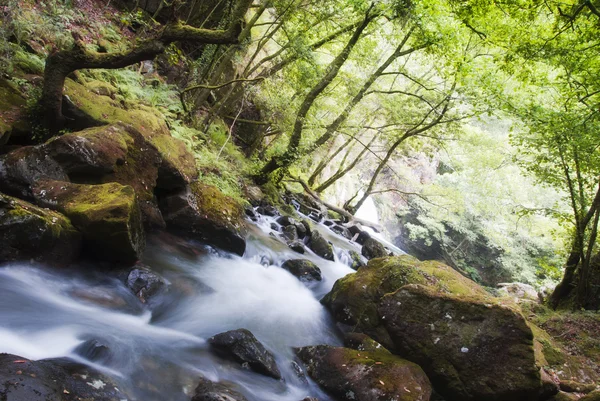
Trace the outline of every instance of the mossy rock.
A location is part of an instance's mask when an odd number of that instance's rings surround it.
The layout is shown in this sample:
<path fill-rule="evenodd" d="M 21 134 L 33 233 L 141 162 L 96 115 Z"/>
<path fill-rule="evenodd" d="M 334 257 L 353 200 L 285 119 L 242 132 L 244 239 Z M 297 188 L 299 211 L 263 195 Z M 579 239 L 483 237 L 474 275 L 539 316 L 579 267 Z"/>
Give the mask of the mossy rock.
<path fill-rule="evenodd" d="M 600 401 L 600 390 L 595 390 L 597 391 L 594 391 L 581 398 L 580 401 Z"/>
<path fill-rule="evenodd" d="M 53 265 L 68 265 L 79 256 L 81 241 L 81 235 L 73 226 L 67 217 L 59 213 L 46 209 L 42 209 L 22 200 L 5 195 L 0 193 L 0 262 L 24 260 L 32 260 Z"/>
<path fill-rule="evenodd" d="M 39 183 L 34 189 L 34 195 L 39 203 L 59 211 L 68 217 L 76 228 L 83 234 L 84 247 L 89 254 L 99 259 L 127 263 L 132 263 L 139 259 L 145 246 L 145 240 L 141 216 L 134 188 L 116 183 L 96 185 L 73 184 L 65 182 L 45 180 Z"/>
<path fill-rule="evenodd" d="M 420 284 L 429 286 L 442 293 L 452 293 L 460 295 L 469 295 L 488 298 L 489 294 L 480 286 L 462 275 L 450 267 L 439 262 L 433 261 L 422 262 L 408 255 L 380 258 L 370 260 L 366 266 L 360 267 L 356 273 L 348 275 L 338 280 L 333 287 L 332 291 L 323 298 L 322 303 L 330 310 L 337 321 L 349 326 L 354 330 L 365 333 L 376 339 L 388 348 L 392 345 L 381 325 L 377 309 L 379 302 L 384 295 L 395 291 L 408 284 Z"/>
<path fill-rule="evenodd" d="M 324 345 L 304 347 L 297 350 L 297 354 L 304 363 L 308 374 L 327 392 L 339 400 L 350 401 L 373 401 L 384 400 L 407 401 L 429 401 L 432 390 L 428 378 L 419 366 L 389 353 L 384 350 L 378 351 L 358 351 L 353 349 Z"/>
<path fill-rule="evenodd" d="M 9 82 L 4 79 L 0 79 L 0 145 L 6 144 L 15 130 L 20 131 L 24 129 L 26 113 L 26 100 L 19 91 L 12 86 Z"/>
<path fill-rule="evenodd" d="M 106 96 L 112 98 L 113 98 L 118 91 L 118 89 L 112 85 L 106 82 L 97 80 L 86 82 L 85 86 L 87 86 L 94 94 L 102 96 Z"/>
<path fill-rule="evenodd" d="M 445 294 L 422 285 L 408 285 L 395 292 L 384 296 L 381 301 L 378 310 L 383 325 L 393 343 L 393 352 L 418 364 L 424 369 L 437 391 L 449 401 L 487 400 L 492 401 L 524 401 L 535 400 L 542 391 L 542 384 L 539 369 L 536 363 L 533 342 L 533 334 L 526 321 L 519 311 L 512 307 L 493 302 L 480 296 Z"/>
<path fill-rule="evenodd" d="M 160 203 L 162 213 L 167 224 L 167 228 L 190 235 L 214 245 L 220 248 L 240 255 L 244 254 L 246 245 L 244 235 L 246 229 L 243 208 L 236 200 L 223 194 L 218 188 L 198 182 L 194 182 L 184 190 L 163 198 Z"/>

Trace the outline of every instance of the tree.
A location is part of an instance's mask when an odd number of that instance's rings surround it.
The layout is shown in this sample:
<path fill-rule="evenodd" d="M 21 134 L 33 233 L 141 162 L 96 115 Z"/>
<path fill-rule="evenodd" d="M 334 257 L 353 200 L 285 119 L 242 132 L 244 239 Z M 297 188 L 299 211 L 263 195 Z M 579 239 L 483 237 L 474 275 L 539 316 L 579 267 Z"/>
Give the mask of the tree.
<path fill-rule="evenodd" d="M 242 30 L 244 17 L 252 2 L 251 0 L 237 0 L 231 16 L 231 20 L 228 28 L 223 30 L 198 28 L 175 21 L 168 22 L 159 26 L 145 38 L 138 39 L 129 51 L 113 53 L 100 53 L 87 49 L 85 43 L 74 33 L 75 45 L 70 49 L 56 51 L 49 55 L 46 61 L 43 91 L 40 101 L 45 125 L 54 133 L 63 128 L 65 124 L 65 118 L 62 112 L 63 89 L 66 78 L 69 74 L 77 70 L 87 68 L 104 68 L 109 69 L 122 68 L 146 60 L 150 60 L 163 53 L 169 44 L 179 41 L 190 41 L 201 44 L 221 44 L 236 43 Z"/>

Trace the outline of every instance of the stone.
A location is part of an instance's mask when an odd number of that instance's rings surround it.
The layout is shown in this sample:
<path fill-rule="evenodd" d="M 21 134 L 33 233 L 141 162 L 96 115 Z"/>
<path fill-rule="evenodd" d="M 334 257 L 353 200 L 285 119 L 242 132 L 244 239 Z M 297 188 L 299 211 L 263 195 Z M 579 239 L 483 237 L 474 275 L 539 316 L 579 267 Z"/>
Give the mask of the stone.
<path fill-rule="evenodd" d="M 581 398 L 580 397 L 580 401 L 600 401 L 600 390 L 596 390 L 588 394 Z"/>
<path fill-rule="evenodd" d="M 350 267 L 355 270 L 358 270 L 360 267 L 365 266 L 365 262 L 363 260 L 362 256 L 357 252 L 353 250 L 349 250 L 349 255 L 351 258 L 351 263 Z"/>
<path fill-rule="evenodd" d="M 107 362 L 111 359 L 112 355 L 110 348 L 107 345 L 96 339 L 91 339 L 86 341 L 85 341 L 76 347 L 73 352 L 74 353 L 84 358 L 93 362 Z"/>
<path fill-rule="evenodd" d="M 356 273 L 350 274 L 336 281 L 331 292 L 326 295 L 321 302 L 331 311 L 335 320 L 347 326 L 353 331 L 365 333 L 388 348 L 392 348 L 393 344 L 387 336 L 387 332 L 382 326 L 382 322 L 378 313 L 378 305 L 384 295 L 395 291 L 408 284 L 419 284 L 428 285 L 442 293 L 451 293 L 476 296 L 487 297 L 488 293 L 480 286 L 462 275 L 450 267 L 439 262 L 432 261 L 422 262 L 408 255 L 374 259 L 368 262 L 367 266 L 360 268 Z"/>
<path fill-rule="evenodd" d="M 539 302 L 538 294 L 534 287 L 530 285 L 522 283 L 499 283 L 498 285 L 499 289 L 498 292 L 500 296 L 509 297 L 513 299 L 518 302 L 525 301 L 530 301 Z"/>
<path fill-rule="evenodd" d="M 246 364 L 252 370 L 258 373 L 277 379 L 281 379 L 281 374 L 274 357 L 272 353 L 263 346 L 249 330 L 243 329 L 237 329 L 218 334 L 208 339 L 208 343 L 220 354 L 224 356 L 232 359 L 242 364 Z"/>
<path fill-rule="evenodd" d="M 163 278 L 149 269 L 144 267 L 135 267 L 129 271 L 126 279 L 125 284 L 138 298 L 142 303 L 146 303 L 151 297 L 159 293 L 166 288 L 166 283 Z"/>
<path fill-rule="evenodd" d="M 280 217 L 276 219 L 276 222 L 282 226 L 284 227 L 297 224 L 296 223 L 296 221 L 292 218 L 288 216 L 280 216 Z"/>
<path fill-rule="evenodd" d="M 331 227 L 331 230 L 341 236 L 347 239 L 352 239 L 352 235 L 348 229 L 342 225 L 336 224 Z"/>
<path fill-rule="evenodd" d="M 361 333 L 346 333 L 344 336 L 344 346 L 348 348 L 354 349 L 360 351 L 367 351 L 371 352 L 382 351 L 389 352 L 380 344 L 366 335 Z"/>
<path fill-rule="evenodd" d="M 311 237 L 308 243 L 309 248 L 316 254 L 321 257 L 325 259 L 333 261 L 334 260 L 333 253 L 333 248 L 331 244 L 321 235 L 319 231 L 313 230 L 311 234 Z"/>
<path fill-rule="evenodd" d="M 358 223 L 348 226 L 348 229 L 352 236 L 359 234 L 363 231 L 363 226 Z"/>
<path fill-rule="evenodd" d="M 256 211 L 260 214 L 273 217 L 279 215 L 279 211 L 273 206 L 269 205 L 264 205 L 266 206 L 259 206 Z"/>
<path fill-rule="evenodd" d="M 304 245 L 301 241 L 293 241 L 288 244 L 289 248 L 298 253 L 303 254 L 306 252 Z"/>
<path fill-rule="evenodd" d="M 130 263 L 137 261 L 143 252 L 145 245 L 145 238 L 141 216 L 134 188 L 116 183 L 93 185 L 73 184 L 65 182 L 45 180 L 38 183 L 34 189 L 34 195 L 38 203 L 58 211 L 68 217 L 72 223 L 82 234 L 84 247 L 88 253 L 99 259 L 117 262 Z"/>
<path fill-rule="evenodd" d="M 371 236 L 367 231 L 363 231 L 359 233 L 358 236 L 355 241 L 356 241 L 358 244 L 363 245 L 367 239 L 371 238 Z"/>
<path fill-rule="evenodd" d="M 218 382 L 213 382 L 203 377 L 201 377 L 195 391 L 195 393 L 191 401 L 248 401 L 243 395 L 226 384 Z"/>
<path fill-rule="evenodd" d="M 41 179 L 46 178 L 63 181 L 68 181 L 69 179 L 63 168 L 42 149 L 38 147 L 26 146 L 15 150 L 7 154 L 0 156 L 0 191 L 13 196 L 28 200 L 33 200 L 32 187 Z"/>
<path fill-rule="evenodd" d="M 246 243 L 244 238 L 245 224 L 243 218 L 243 208 L 233 199 L 223 194 L 218 188 L 198 182 L 194 182 L 184 190 L 163 198 L 159 205 L 168 228 L 207 242 L 229 252 L 235 253 L 241 256 L 245 253 Z"/>
<path fill-rule="evenodd" d="M 429 401 L 432 390 L 428 378 L 420 367 L 415 364 L 391 354 L 385 350 L 372 352 L 366 351 L 359 352 L 351 349 L 324 345 L 299 348 L 296 353 L 304 363 L 308 374 L 328 393 L 340 401 L 375 401 L 384 400 L 407 401 Z"/>
<path fill-rule="evenodd" d="M 299 239 L 303 239 L 307 236 L 309 231 L 307 229 L 304 223 L 302 222 L 298 223 L 295 223 L 295 225 L 298 236 Z"/>
<path fill-rule="evenodd" d="M 66 358 L 62 358 L 33 361 L 16 355 L 6 354 L 0 354 L 0 399 L 4 401 L 76 401 L 80 400 L 95 401 L 115 401 L 130 398 L 120 390 L 120 386 L 112 380 L 89 367 Z"/>
<path fill-rule="evenodd" d="M 318 266 L 311 261 L 306 259 L 292 259 L 284 262 L 282 267 L 286 270 L 303 281 L 322 281 L 322 276 L 321 271 Z"/>
<path fill-rule="evenodd" d="M 364 241 L 361 251 L 362 255 L 369 260 L 375 258 L 383 257 L 388 256 L 388 252 L 381 243 L 373 238 L 369 238 Z"/>
<path fill-rule="evenodd" d="M 486 400 L 493 401 L 526 401 L 536 399 L 541 390 L 541 380 L 539 370 L 536 364 L 533 346 L 533 333 L 520 312 L 509 307 L 494 303 L 490 298 L 472 297 L 441 293 L 422 285 L 407 285 L 397 291 L 386 295 L 382 298 L 378 310 L 381 321 L 393 344 L 393 353 L 409 358 L 423 368 L 438 392 L 450 401 Z"/>
<path fill-rule="evenodd" d="M 280 231 L 280 226 L 276 223 L 272 222 L 271 224 L 270 222 L 270 226 L 271 230 L 278 232 Z"/>
<path fill-rule="evenodd" d="M 285 239 L 290 241 L 294 241 L 298 240 L 298 234 L 295 226 L 293 225 L 288 225 L 283 228 L 283 235 Z"/>
<path fill-rule="evenodd" d="M 53 265 L 65 266 L 74 261 L 79 256 L 81 245 L 81 234 L 77 231 L 68 218 L 61 214 L 50 210 L 37 207 L 25 201 L 5 195 L 0 193 L 0 262 L 4 262 L 24 260 L 32 260 Z"/>

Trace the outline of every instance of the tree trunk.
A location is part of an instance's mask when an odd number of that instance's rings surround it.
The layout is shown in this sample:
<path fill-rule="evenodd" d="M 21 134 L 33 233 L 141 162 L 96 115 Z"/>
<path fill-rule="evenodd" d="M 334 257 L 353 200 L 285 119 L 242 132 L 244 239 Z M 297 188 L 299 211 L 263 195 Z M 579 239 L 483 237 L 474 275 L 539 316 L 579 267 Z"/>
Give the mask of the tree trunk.
<path fill-rule="evenodd" d="M 349 56 L 351 51 L 358 41 L 364 30 L 375 17 L 371 12 L 371 8 L 369 8 L 362 22 L 357 28 L 343 50 L 329 65 L 325 75 L 309 92 L 304 99 L 297 114 L 294 126 L 287 149 L 283 155 L 277 156 L 273 156 L 267 164 L 262 169 L 260 173 L 256 178 L 257 183 L 262 184 L 266 183 L 269 179 L 270 175 L 279 169 L 288 167 L 298 156 L 299 147 L 302 137 L 302 133 L 307 115 L 318 96 L 322 93 L 338 74 L 341 68 Z"/>

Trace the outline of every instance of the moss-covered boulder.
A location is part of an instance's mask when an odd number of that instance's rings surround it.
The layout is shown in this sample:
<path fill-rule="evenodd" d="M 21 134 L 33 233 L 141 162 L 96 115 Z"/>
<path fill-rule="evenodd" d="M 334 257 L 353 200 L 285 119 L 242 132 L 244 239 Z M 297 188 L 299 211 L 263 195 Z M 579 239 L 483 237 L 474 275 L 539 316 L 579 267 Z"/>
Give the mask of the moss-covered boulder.
<path fill-rule="evenodd" d="M 68 176 L 61 166 L 42 149 L 38 147 L 26 146 L 15 150 L 7 154 L 0 156 L 0 191 L 24 199 L 33 200 L 32 186 L 41 179 L 47 178 L 57 180 L 68 181 Z"/>
<path fill-rule="evenodd" d="M 79 254 L 81 242 L 81 236 L 66 217 L 54 211 L 37 207 L 29 203 L 0 193 L 0 262 L 24 260 L 33 260 L 54 265 L 69 265 Z"/>
<path fill-rule="evenodd" d="M 308 242 L 309 247 L 314 253 L 323 258 L 329 260 L 334 261 L 333 249 L 332 245 L 325 239 L 319 231 L 315 229 L 311 231 L 311 236 Z"/>
<path fill-rule="evenodd" d="M 483 400 L 496 401 L 517 401 L 536 400 L 542 389 L 539 369 L 536 364 L 533 346 L 533 333 L 520 312 L 508 306 L 501 305 L 482 297 L 447 294 L 441 294 L 436 290 L 420 285 L 408 285 L 395 292 L 384 296 L 379 305 L 378 311 L 383 325 L 393 343 L 393 351 L 419 364 L 427 373 L 437 391 L 451 401 Z"/>
<path fill-rule="evenodd" d="M 93 184 L 115 182 L 130 186 L 135 189 L 146 226 L 164 228 L 164 222 L 158 207 L 155 193 L 162 193 L 185 188 L 187 184 L 198 176 L 194 158 L 183 142 L 174 138 L 166 131 L 161 130 L 157 132 L 144 134 L 132 125 L 117 123 L 110 125 L 91 128 L 58 137 L 43 145 L 43 151 L 62 166 L 72 182 Z"/>
<path fill-rule="evenodd" d="M 227 251 L 243 256 L 246 246 L 244 237 L 245 227 L 243 208 L 238 202 L 222 193 L 218 188 L 195 181 L 184 190 L 163 198 L 160 203 L 162 213 L 169 229 L 186 234 L 207 242 Z"/>
<path fill-rule="evenodd" d="M 322 274 L 320 268 L 315 264 L 311 261 L 307 259 L 292 259 L 285 261 L 282 265 L 282 267 L 298 278 L 303 281 L 322 281 Z"/>
<path fill-rule="evenodd" d="M 365 333 L 374 338 L 385 346 L 391 348 L 393 344 L 387 335 L 378 313 L 378 305 L 384 295 L 395 291 L 408 284 L 420 284 L 427 285 L 442 293 L 454 293 L 463 295 L 488 296 L 487 292 L 477 284 L 461 275 L 449 266 L 433 261 L 421 262 L 414 258 L 407 255 L 395 257 L 378 258 L 369 261 L 367 265 L 359 268 L 357 272 L 346 276 L 338 280 L 333 287 L 332 291 L 323 298 L 322 303 L 330 310 L 337 321 L 347 326 L 353 331 Z"/>
<path fill-rule="evenodd" d="M 73 184 L 64 182 L 46 180 L 39 183 L 33 190 L 38 203 L 61 212 L 69 218 L 73 224 L 82 234 L 85 249 L 91 255 L 103 260 L 128 263 L 138 260 L 142 253 L 145 245 L 145 240 L 141 216 L 134 188 L 116 183 L 112 183 L 97 185 Z"/>
<path fill-rule="evenodd" d="M 308 373 L 322 388 L 338 400 L 351 401 L 380 401 L 384 400 L 407 401 L 429 401 L 431 393 L 431 386 L 427 377 L 421 368 L 415 364 L 391 354 L 385 350 L 371 351 L 359 351 L 346 348 L 320 345 L 300 348 L 296 353 L 304 363 Z"/>
<path fill-rule="evenodd" d="M 381 243 L 374 238 L 370 237 L 365 240 L 362 247 L 361 252 L 364 257 L 369 260 L 371 259 L 388 256 L 389 253 Z"/>

